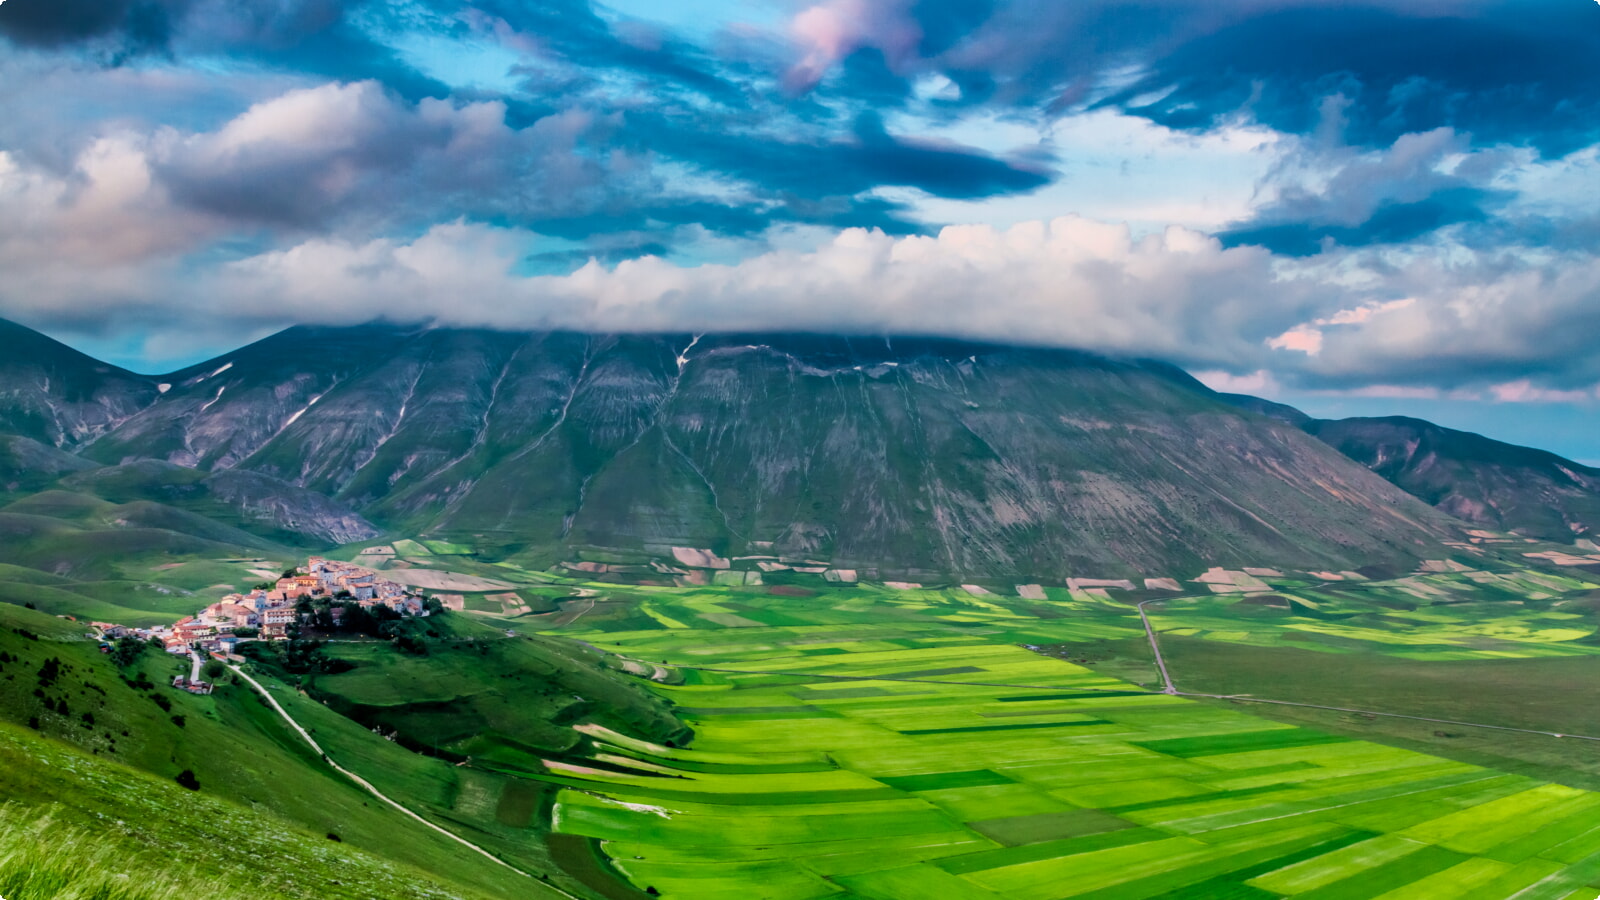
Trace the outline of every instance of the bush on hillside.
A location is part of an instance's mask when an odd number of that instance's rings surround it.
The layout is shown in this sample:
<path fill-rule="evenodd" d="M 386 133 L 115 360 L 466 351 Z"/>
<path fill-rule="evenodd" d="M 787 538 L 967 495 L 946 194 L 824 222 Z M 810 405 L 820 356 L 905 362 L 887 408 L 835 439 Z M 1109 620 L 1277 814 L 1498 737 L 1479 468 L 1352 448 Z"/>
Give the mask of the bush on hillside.
<path fill-rule="evenodd" d="M 120 668 L 124 668 L 133 664 L 149 647 L 148 643 L 133 637 L 122 637 L 115 641 L 110 656 L 112 663 Z"/>

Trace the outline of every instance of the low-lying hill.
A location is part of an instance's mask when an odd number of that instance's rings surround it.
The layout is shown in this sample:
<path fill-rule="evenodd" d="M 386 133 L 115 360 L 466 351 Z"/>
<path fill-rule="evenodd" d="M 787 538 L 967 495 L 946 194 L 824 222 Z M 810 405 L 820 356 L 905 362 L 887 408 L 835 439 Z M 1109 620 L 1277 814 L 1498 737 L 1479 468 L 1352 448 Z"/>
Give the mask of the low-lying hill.
<path fill-rule="evenodd" d="M 457 749 L 513 770 L 544 772 L 542 760 L 574 750 L 582 735 L 568 725 L 593 722 L 646 740 L 687 740 L 690 733 L 669 711 L 668 704 L 607 665 L 598 652 L 547 638 L 508 638 L 502 630 L 449 615 L 409 622 L 410 633 L 427 651 L 414 656 L 383 640 L 334 644 L 251 645 L 261 651 L 252 676 L 316 739 L 328 758 L 364 777 L 385 795 L 517 867 L 501 866 L 392 808 L 329 766 L 244 680 L 226 672 L 214 677 L 216 692 L 200 697 L 170 687 L 172 676 L 189 672 L 189 662 L 150 648 L 123 664 L 84 637 L 82 625 L 0 600 L 0 794 L 5 822 L 18 822 L 60 803 L 65 826 L 93 824 L 103 840 L 130 856 L 128 872 L 142 869 L 142 853 L 169 860 L 189 855 L 195 845 L 228 848 L 192 861 L 193 881 L 227 886 L 222 896 L 329 898 L 559 897 L 544 881 L 572 886 L 546 848 L 546 785 L 480 766 L 459 767 Z M 0 826 L 0 877 L 5 877 L 6 833 Z M 347 718 L 312 697 L 364 715 Z M 429 740 L 446 733 L 451 747 L 434 747 Z M 448 707 L 428 701 L 449 695 Z M 107 818 L 127 824 L 111 830 Z"/>

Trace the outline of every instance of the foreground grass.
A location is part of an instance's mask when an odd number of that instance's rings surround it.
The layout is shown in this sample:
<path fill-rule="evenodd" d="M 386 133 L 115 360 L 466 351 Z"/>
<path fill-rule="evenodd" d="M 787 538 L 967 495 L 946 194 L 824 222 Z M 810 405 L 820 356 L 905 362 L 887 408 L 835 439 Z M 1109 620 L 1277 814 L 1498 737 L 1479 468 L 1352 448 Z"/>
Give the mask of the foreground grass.
<path fill-rule="evenodd" d="M 81 897 L 99 900 L 164 900 L 175 887 L 185 896 L 295 900 L 390 898 L 397 900 L 439 900 L 495 896 L 475 893 L 321 835 L 305 833 L 280 817 L 198 793 L 6 723 L 0 723 L 0 794 L 10 802 L 0 808 L 0 895 L 9 900 L 31 897 Z M 71 874 L 77 881 L 52 881 L 52 872 Z M 23 876 L 35 868 L 41 874 L 32 882 Z"/>
<path fill-rule="evenodd" d="M 130 855 L 87 830 L 63 825 L 50 816 L 30 816 L 27 812 L 8 806 L 0 808 L 0 895 L 11 900 L 171 900 L 202 895 L 217 900 L 244 900 L 252 895 L 225 880 L 195 872 L 175 873 L 169 862 L 157 862 Z"/>

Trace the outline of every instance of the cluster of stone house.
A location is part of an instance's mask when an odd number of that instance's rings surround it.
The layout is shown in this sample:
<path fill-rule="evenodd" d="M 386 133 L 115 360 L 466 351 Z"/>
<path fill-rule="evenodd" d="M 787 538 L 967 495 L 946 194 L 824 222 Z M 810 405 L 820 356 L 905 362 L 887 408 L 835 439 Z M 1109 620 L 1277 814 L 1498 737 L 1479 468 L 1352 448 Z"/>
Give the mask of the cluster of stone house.
<path fill-rule="evenodd" d="M 181 654 L 196 651 L 231 653 L 242 638 L 234 633 L 240 629 L 254 629 L 261 640 L 283 639 L 299 616 L 297 605 L 302 598 L 341 598 L 365 607 L 385 606 L 405 616 L 427 616 L 424 599 L 410 592 L 405 586 L 382 578 L 377 572 L 349 563 L 311 557 L 306 566 L 295 574 L 278 579 L 272 587 L 231 594 L 167 628 L 131 629 L 105 623 L 95 623 L 104 637 L 112 638 L 130 634 L 146 639 L 161 638 L 169 652 Z"/>

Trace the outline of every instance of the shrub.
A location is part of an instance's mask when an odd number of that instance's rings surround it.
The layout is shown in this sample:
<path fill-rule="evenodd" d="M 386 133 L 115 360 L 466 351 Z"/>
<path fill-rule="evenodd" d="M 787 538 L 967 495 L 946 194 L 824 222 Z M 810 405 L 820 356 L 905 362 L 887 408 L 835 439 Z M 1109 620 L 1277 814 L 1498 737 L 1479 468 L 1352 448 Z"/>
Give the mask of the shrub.
<path fill-rule="evenodd" d="M 176 783 L 185 788 L 192 791 L 198 791 L 200 788 L 200 783 L 192 770 L 185 769 L 175 777 Z"/>
<path fill-rule="evenodd" d="M 112 663 L 119 667 L 126 667 L 134 663 L 150 645 L 133 637 L 121 637 L 114 644 L 110 656 Z"/>

